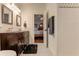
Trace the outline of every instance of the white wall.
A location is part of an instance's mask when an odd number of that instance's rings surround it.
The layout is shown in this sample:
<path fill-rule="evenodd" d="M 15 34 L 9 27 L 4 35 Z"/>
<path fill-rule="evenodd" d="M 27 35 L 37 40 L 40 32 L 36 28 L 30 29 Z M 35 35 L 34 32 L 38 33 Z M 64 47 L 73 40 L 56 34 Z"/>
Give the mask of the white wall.
<path fill-rule="evenodd" d="M 6 32 L 10 32 L 19 31 L 20 28 L 21 30 L 21 27 L 17 27 L 16 24 L 16 15 L 19 14 L 18 10 L 15 9 L 15 10 L 13 10 L 14 8 L 10 5 L 8 4 L 3 4 L 5 5 L 10 9 L 13 11 L 13 24 L 12 25 L 8 24 L 3 24 L 2 21 L 2 15 L 1 17 L 2 14 L 1 13 L 2 9 L 1 11 L 2 4 L 0 4 L 0 33 Z M 8 29 L 11 28 L 10 30 Z M 0 43 L 1 43 L 1 42 L 0 41 Z M 1 45 L 0 44 L 0 46 L 1 46 Z M 1 49 L 1 48 L 0 47 L 0 49 Z"/>
<path fill-rule="evenodd" d="M 55 16 L 55 36 L 49 34 L 49 39 L 48 37 L 49 41 L 49 48 L 52 53 L 52 55 L 57 55 L 57 4 L 45 4 L 47 5 L 43 4 L 18 4 L 18 5 L 22 12 L 22 18 L 23 22 L 22 22 L 23 24 L 25 20 L 27 23 L 27 27 L 28 28 L 24 29 L 24 27 L 22 27 L 23 30 L 29 30 L 30 32 L 30 43 L 34 43 L 34 14 L 44 14 L 44 31 L 46 28 L 46 14 L 48 11 L 49 17 L 54 16 Z M 46 34 L 45 36 L 46 32 L 45 30 L 44 32 L 44 37 L 45 35 L 44 40 L 46 46 Z"/>
<path fill-rule="evenodd" d="M 16 15 L 17 15 L 20 13 L 16 10 L 12 10 L 14 9 L 11 5 L 7 4 L 5 4 L 9 9 L 13 11 L 13 24 L 12 25 L 8 24 L 2 24 L 2 20 L 1 13 L 2 10 L 1 9 L 2 4 L 0 4 L 0 32 L 7 32 L 9 29 L 10 28 L 12 29 L 9 31 L 18 31 L 18 30 L 22 28 L 17 26 L 16 25 Z"/>
<path fill-rule="evenodd" d="M 23 25 L 23 24 L 26 20 L 27 26 L 26 30 L 23 26 L 22 27 L 22 30 L 30 31 L 30 43 L 34 43 L 34 14 L 44 14 L 45 6 L 45 4 L 39 4 L 41 3 L 36 4 L 30 3 L 26 3 L 28 4 L 18 4 L 19 8 L 20 8 L 22 12 L 21 16 L 22 14 L 22 21 L 23 19 L 22 24 Z"/>
<path fill-rule="evenodd" d="M 56 3 L 50 4 L 52 3 L 48 4 L 47 5 L 47 10 L 49 19 L 51 16 L 55 16 L 55 31 L 54 36 L 49 34 L 48 37 L 48 42 L 49 40 L 48 44 L 49 42 L 49 48 L 53 55 L 57 55 L 57 4 Z"/>
<path fill-rule="evenodd" d="M 44 20 L 45 18 L 44 22 L 45 20 L 44 25 L 45 26 L 46 25 L 45 22 L 46 22 L 45 19 L 46 21 L 45 15 L 46 17 L 46 13 L 47 11 L 49 15 L 49 17 L 54 16 L 55 16 L 55 36 L 49 34 L 49 47 L 50 51 L 54 54 L 52 55 L 79 55 L 79 35 L 78 37 L 79 33 L 79 8 L 58 8 L 57 4 L 46 4 L 46 7 L 47 9 L 44 8 L 45 6 L 38 4 L 24 4 L 26 5 L 21 5 L 22 14 L 22 18 L 24 21 L 22 23 L 26 20 L 27 22 L 27 29 L 25 30 L 29 30 L 31 32 L 30 37 L 30 42 L 33 43 L 34 41 L 33 42 L 34 37 L 33 33 L 34 34 L 33 30 L 34 32 L 34 19 L 33 15 L 36 13 L 38 13 L 43 14 L 44 11 Z M 22 29 L 24 30 L 23 26 Z"/>
<path fill-rule="evenodd" d="M 58 55 L 79 55 L 79 8 L 59 8 L 58 11 Z"/>

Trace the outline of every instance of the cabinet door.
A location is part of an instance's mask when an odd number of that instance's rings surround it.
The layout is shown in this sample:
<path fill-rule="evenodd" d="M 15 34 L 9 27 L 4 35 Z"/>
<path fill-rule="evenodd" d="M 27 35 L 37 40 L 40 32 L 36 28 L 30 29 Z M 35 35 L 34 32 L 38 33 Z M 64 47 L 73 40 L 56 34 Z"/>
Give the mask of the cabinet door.
<path fill-rule="evenodd" d="M 8 43 L 6 37 L 7 39 L 7 35 L 6 34 L 2 34 L 1 37 L 1 50 L 7 50 Z"/>
<path fill-rule="evenodd" d="M 29 31 L 25 31 L 27 32 L 24 32 L 24 38 L 25 42 L 23 43 L 28 44 L 29 44 Z"/>

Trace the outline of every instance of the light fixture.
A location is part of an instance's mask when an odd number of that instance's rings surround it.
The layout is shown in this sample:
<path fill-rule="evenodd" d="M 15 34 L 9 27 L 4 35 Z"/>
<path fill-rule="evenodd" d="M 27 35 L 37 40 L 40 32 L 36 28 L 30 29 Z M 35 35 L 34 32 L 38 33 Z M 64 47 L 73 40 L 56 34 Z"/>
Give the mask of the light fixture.
<path fill-rule="evenodd" d="M 26 21 L 23 26 L 26 28 L 27 26 Z"/>
<path fill-rule="evenodd" d="M 41 17 L 40 20 L 43 20 L 43 17 Z"/>

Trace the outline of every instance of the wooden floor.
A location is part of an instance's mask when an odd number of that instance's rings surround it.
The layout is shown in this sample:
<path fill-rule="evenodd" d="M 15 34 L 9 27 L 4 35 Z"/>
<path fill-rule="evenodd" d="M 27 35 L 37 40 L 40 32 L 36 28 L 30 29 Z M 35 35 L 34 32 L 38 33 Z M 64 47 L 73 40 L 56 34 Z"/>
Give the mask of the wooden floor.
<path fill-rule="evenodd" d="M 35 41 L 34 39 L 35 43 L 43 43 L 44 40 L 42 39 L 35 39 Z"/>
<path fill-rule="evenodd" d="M 37 43 L 43 43 L 44 39 L 43 41 L 43 34 L 35 34 L 35 36 L 34 40 L 35 38 L 34 42 Z"/>

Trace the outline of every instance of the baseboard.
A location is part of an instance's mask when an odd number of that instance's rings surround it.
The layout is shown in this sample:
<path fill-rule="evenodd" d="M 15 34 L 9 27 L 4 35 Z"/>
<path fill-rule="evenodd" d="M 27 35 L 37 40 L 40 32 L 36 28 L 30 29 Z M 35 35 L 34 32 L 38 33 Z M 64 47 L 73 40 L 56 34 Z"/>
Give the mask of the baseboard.
<path fill-rule="evenodd" d="M 49 48 L 50 52 L 51 50 L 52 56 L 57 56 L 57 51 L 54 50 Z"/>

